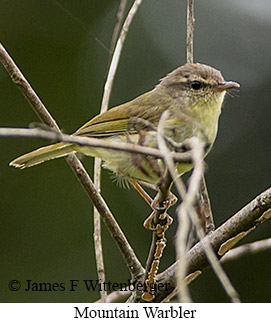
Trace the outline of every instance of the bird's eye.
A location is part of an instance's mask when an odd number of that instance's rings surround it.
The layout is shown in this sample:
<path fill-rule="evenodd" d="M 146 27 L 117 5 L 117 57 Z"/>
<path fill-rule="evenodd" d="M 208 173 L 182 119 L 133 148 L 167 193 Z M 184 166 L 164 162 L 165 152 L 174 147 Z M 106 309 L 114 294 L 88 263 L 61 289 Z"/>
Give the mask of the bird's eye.
<path fill-rule="evenodd" d="M 191 88 L 194 90 L 198 90 L 202 87 L 202 83 L 199 81 L 195 80 L 191 82 Z"/>

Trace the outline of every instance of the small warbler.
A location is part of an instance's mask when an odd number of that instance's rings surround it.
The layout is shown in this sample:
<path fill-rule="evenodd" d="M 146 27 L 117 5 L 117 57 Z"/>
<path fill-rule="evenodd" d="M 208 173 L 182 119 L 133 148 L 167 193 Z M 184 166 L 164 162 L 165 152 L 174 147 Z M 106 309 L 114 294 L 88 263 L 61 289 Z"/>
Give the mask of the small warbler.
<path fill-rule="evenodd" d="M 157 125 L 162 114 L 165 110 L 169 111 L 163 130 L 166 138 L 170 138 L 169 144 L 174 150 L 174 145 L 170 144 L 175 142 L 179 144 L 194 136 L 198 137 L 208 148 L 206 154 L 211 148 L 217 135 L 219 115 L 226 91 L 240 86 L 235 82 L 226 82 L 219 71 L 209 66 L 197 63 L 192 64 L 188 63 L 176 69 L 160 80 L 159 84 L 153 89 L 128 102 L 113 108 L 93 118 L 77 130 L 73 135 L 91 137 L 117 144 L 129 142 L 149 147 L 157 148 Z M 81 146 L 69 143 L 58 143 L 37 149 L 13 160 L 10 165 L 23 169 L 55 158 L 62 157 L 74 152 L 79 152 L 85 155 L 102 158 L 104 167 L 114 172 L 118 177 L 153 184 L 157 184 L 164 169 L 163 161 L 153 157 L 133 154 L 128 152 L 94 147 Z M 192 168 L 191 164 L 178 163 L 176 167 L 180 176 Z"/>

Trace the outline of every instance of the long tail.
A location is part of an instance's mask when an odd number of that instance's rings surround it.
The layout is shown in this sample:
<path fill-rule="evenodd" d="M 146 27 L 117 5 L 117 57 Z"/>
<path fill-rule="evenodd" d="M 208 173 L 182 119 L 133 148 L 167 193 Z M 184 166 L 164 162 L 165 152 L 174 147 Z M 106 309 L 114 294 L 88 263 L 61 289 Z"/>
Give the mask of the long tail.
<path fill-rule="evenodd" d="M 22 169 L 36 165 L 55 158 L 63 157 L 69 154 L 70 153 L 75 151 L 74 146 L 73 144 L 65 143 L 58 143 L 56 144 L 55 144 L 43 147 L 26 154 L 23 155 L 10 162 L 9 166 L 14 166 L 14 167 Z"/>

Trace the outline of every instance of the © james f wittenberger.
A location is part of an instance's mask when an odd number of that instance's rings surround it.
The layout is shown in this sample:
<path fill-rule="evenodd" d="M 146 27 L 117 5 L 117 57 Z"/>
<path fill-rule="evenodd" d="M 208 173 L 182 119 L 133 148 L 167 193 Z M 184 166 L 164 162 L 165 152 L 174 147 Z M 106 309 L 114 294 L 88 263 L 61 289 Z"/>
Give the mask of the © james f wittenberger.
<path fill-rule="evenodd" d="M 84 289 L 90 292 L 100 291 L 104 290 L 110 292 L 121 290 L 126 291 L 132 291 L 136 290 L 141 291 L 147 291 L 149 286 L 150 292 L 153 296 L 156 292 L 167 291 L 169 287 L 169 283 L 155 283 L 147 284 L 146 282 L 142 283 L 138 282 L 134 282 L 129 279 L 125 282 L 111 282 L 110 280 L 102 283 L 99 279 L 93 280 L 74 280 L 69 280 L 65 282 L 39 282 L 31 280 L 20 281 L 16 280 L 11 280 L 8 285 L 10 290 L 15 291 L 21 290 L 35 292 L 61 292 L 68 291 L 73 292 Z"/>

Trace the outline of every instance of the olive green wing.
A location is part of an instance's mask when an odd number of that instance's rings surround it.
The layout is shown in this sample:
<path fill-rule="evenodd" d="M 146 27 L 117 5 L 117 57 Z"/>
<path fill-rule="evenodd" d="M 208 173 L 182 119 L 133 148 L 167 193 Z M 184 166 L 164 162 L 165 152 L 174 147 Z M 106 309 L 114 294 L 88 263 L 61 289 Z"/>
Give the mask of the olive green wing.
<path fill-rule="evenodd" d="M 74 133 L 78 135 L 96 137 L 103 137 L 126 133 L 127 132 L 131 133 L 136 132 L 135 123 L 141 119 L 155 126 L 158 124 L 162 112 L 166 110 L 168 106 L 166 101 L 162 95 L 153 90 L 142 95 L 131 101 L 111 109 L 104 113 L 98 115 L 85 124 Z"/>
<path fill-rule="evenodd" d="M 109 136 L 114 134 L 121 133 L 125 132 L 127 128 L 127 124 L 129 119 L 129 115 L 127 113 L 124 109 L 118 109 L 121 107 L 116 107 L 118 108 L 113 108 L 104 113 L 98 115 L 86 123 L 75 132 L 76 135 L 89 136 Z"/>

